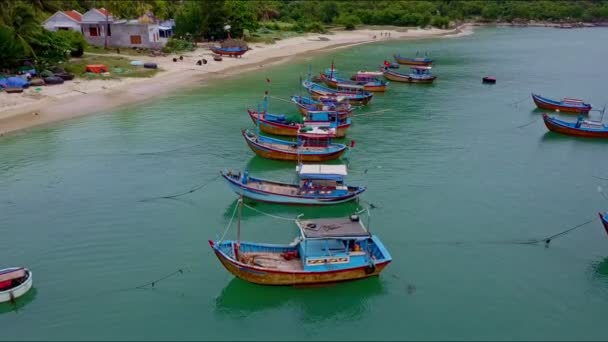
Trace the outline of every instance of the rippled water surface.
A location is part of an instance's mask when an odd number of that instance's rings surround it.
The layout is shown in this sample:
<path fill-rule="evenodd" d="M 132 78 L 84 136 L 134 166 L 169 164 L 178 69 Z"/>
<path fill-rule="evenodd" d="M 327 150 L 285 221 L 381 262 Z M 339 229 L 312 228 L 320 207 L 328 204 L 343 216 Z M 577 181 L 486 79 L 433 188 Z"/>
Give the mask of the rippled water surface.
<path fill-rule="evenodd" d="M 531 90 L 550 97 L 579 97 L 601 107 L 608 101 L 605 83 L 608 29 L 479 29 L 470 37 L 370 44 L 307 58 L 226 80 L 143 105 L 59 123 L 0 139 L 0 265 L 25 265 L 34 271 L 34 289 L 14 306 L 0 304 L 0 325 L 3 339 L 332 339 L 608 339 L 605 320 L 608 314 L 608 238 L 597 220 L 551 243 L 549 247 L 513 243 L 548 236 L 593 218 L 608 205 L 596 188 L 608 186 L 608 174 L 607 143 L 548 134 L 529 96 Z M 369 186 L 362 199 L 373 204 L 371 230 L 380 236 L 395 260 L 379 278 L 318 288 L 279 288 L 251 285 L 229 276 L 212 253 L 206 241 L 222 235 L 237 199 L 217 177 L 220 168 L 249 169 L 252 175 L 291 181 L 295 165 L 255 158 L 240 135 L 240 129 L 253 126 L 244 109 L 260 100 L 269 76 L 271 96 L 284 99 L 299 92 L 298 81 L 310 63 L 317 72 L 334 62 L 345 73 L 373 67 L 395 52 L 410 53 L 428 50 L 436 60 L 437 84 L 428 86 L 391 83 L 391 91 L 377 96 L 359 115 L 389 108 L 389 112 L 357 116 L 348 137 L 357 143 L 348 156 L 351 183 Z M 289 243 L 297 233 L 295 225 L 244 209 L 243 240 Z M 357 208 L 353 203 L 332 208 L 299 208 L 259 204 L 255 208 L 280 216 L 347 215 Z M 135 290 L 137 286 L 179 269 L 186 271 L 157 284 L 155 290 Z M 175 200 L 145 200 L 181 192 L 207 182 L 203 189 Z M 272 111 L 296 112 L 291 104 L 271 98 Z M 496 75 L 497 85 L 481 85 L 482 75 Z"/>

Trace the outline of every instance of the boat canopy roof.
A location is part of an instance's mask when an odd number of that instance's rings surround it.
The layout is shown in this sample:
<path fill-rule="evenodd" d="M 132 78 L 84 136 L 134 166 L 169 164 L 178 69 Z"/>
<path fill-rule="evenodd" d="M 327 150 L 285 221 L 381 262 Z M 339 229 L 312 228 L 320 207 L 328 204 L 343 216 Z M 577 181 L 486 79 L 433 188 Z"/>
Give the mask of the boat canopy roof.
<path fill-rule="evenodd" d="M 433 68 L 430 66 L 412 66 L 409 68 L 413 69 L 424 70 L 430 70 Z"/>
<path fill-rule="evenodd" d="M 327 219 L 297 220 L 295 221 L 298 226 L 304 239 L 349 239 L 361 237 L 368 237 L 370 234 L 359 219 L 355 221 L 349 218 L 325 218 Z"/>
<path fill-rule="evenodd" d="M 301 164 L 296 167 L 298 174 L 301 179 L 317 179 L 338 180 L 342 180 L 347 174 L 347 170 L 346 165 L 333 165 L 311 164 Z"/>
<path fill-rule="evenodd" d="M 312 139 L 319 138 L 330 138 L 336 135 L 336 128 L 325 127 L 311 126 L 306 126 L 304 131 L 300 130 L 298 134 L 299 137 Z"/>

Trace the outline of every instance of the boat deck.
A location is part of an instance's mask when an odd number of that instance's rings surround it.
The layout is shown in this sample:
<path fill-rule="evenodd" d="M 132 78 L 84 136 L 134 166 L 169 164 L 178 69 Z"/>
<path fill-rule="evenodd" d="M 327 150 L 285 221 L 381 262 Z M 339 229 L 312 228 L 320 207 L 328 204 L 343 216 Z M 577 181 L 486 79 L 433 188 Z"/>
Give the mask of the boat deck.
<path fill-rule="evenodd" d="M 280 253 L 264 252 L 244 252 L 240 254 L 240 258 L 242 262 L 253 265 L 265 268 L 271 269 L 275 269 L 281 271 L 303 271 L 303 265 L 300 258 L 295 258 L 290 260 L 286 260 Z"/>
<path fill-rule="evenodd" d="M 348 190 L 348 186 L 336 186 L 338 187 L 329 186 L 321 188 L 302 189 L 295 185 L 285 185 L 265 182 L 253 180 L 250 180 L 247 184 L 248 187 L 276 194 L 287 195 L 296 196 L 294 195 L 306 196 L 308 192 L 311 195 L 315 194 L 317 196 L 330 195 L 336 190 Z"/>
<path fill-rule="evenodd" d="M 278 150 L 282 150 L 291 153 L 297 153 L 298 151 L 303 152 L 326 152 L 328 147 L 306 146 L 300 146 L 299 148 L 292 145 L 287 145 L 278 143 L 266 142 L 259 142 L 264 146 L 272 148 Z"/>
<path fill-rule="evenodd" d="M 353 221 L 348 218 L 342 219 L 319 219 L 298 221 L 297 223 L 301 230 L 305 238 L 317 238 L 340 237 L 362 237 L 370 235 L 361 222 L 362 221 Z"/>

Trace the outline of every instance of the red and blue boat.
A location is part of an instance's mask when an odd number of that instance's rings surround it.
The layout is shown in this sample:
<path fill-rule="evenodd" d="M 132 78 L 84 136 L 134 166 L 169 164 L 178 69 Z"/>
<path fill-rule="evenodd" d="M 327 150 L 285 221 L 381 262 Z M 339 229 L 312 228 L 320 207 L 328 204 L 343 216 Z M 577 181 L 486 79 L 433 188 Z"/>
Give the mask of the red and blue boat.
<path fill-rule="evenodd" d="M 593 109 L 592 108 L 591 104 L 586 103 L 582 100 L 569 98 L 565 98 L 561 100 L 555 100 L 543 97 L 540 95 L 532 93 L 531 95 L 534 102 L 538 108 L 543 109 L 556 111 L 570 113 L 577 113 L 586 114 Z"/>
<path fill-rule="evenodd" d="M 242 207 L 239 208 L 237 240 L 229 240 L 209 241 L 210 246 L 226 270 L 235 276 L 249 282 L 264 285 L 306 285 L 332 283 L 366 278 L 379 275 L 392 260 L 391 255 L 377 236 L 370 233 L 358 215 L 354 214 L 347 218 L 332 218 L 303 220 L 299 217 L 294 220 L 300 235 L 290 244 L 273 244 L 250 242 L 244 242 L 240 240 L 241 213 Z M 243 205 L 240 198 L 239 206 Z"/>
<path fill-rule="evenodd" d="M 295 103 L 302 115 L 308 115 L 309 113 L 320 112 L 327 112 L 331 115 L 339 115 L 341 119 L 352 116 L 353 108 L 347 100 L 343 98 L 329 97 L 318 97 L 316 100 L 310 97 L 302 96 L 292 96 L 291 101 Z"/>
<path fill-rule="evenodd" d="M 543 120 L 546 126 L 550 131 L 562 134 L 581 137 L 592 138 L 608 138 L 608 126 L 600 122 L 584 120 L 580 115 L 576 122 L 570 122 L 551 117 L 547 114 L 543 112 Z"/>
<path fill-rule="evenodd" d="M 349 186 L 344 183 L 344 179 L 347 174 L 346 165 L 301 164 L 296 168 L 297 178 L 297 184 L 266 180 L 250 176 L 247 170 L 237 173 L 230 171 L 220 173 L 233 191 L 242 196 L 256 201 L 283 204 L 310 205 L 329 205 L 343 203 L 354 200 L 365 191 L 366 187 L 356 186 Z"/>
<path fill-rule="evenodd" d="M 273 138 L 259 134 L 259 125 L 258 127 L 258 134 L 254 133 L 248 130 L 242 130 L 242 134 L 251 150 L 259 156 L 269 159 L 303 162 L 320 162 L 337 159 L 347 150 L 347 146 L 343 144 L 334 143 L 330 140 L 335 136 L 335 129 L 331 128 L 319 128 L 315 127 L 298 131 L 297 141 L 289 141 Z"/>
<path fill-rule="evenodd" d="M 383 68 L 384 77 L 390 80 L 399 82 L 410 83 L 433 83 L 437 76 L 432 75 L 430 66 L 411 66 L 410 69 L 411 69 L 410 73 L 406 74 L 389 68 Z"/>
<path fill-rule="evenodd" d="M 320 78 L 324 83 L 330 87 L 335 88 L 350 89 L 355 91 L 362 90 L 372 92 L 385 92 L 388 86 L 388 82 L 380 80 L 374 77 L 370 77 L 369 75 L 358 75 L 353 79 L 343 79 L 338 76 L 338 71 L 334 68 L 332 63 L 332 68 L 326 70 L 325 72 L 320 74 Z"/>
<path fill-rule="evenodd" d="M 351 104 L 359 104 L 364 105 L 369 103 L 373 97 L 373 93 L 361 90 L 357 90 L 341 88 L 333 89 L 313 82 L 308 80 L 302 82 L 303 87 L 308 90 L 308 91 L 314 99 L 325 98 L 336 99 L 337 102 L 340 99 L 347 100 Z"/>
<path fill-rule="evenodd" d="M 212 52 L 218 55 L 222 56 L 239 57 L 246 53 L 249 49 L 250 48 L 236 47 L 225 47 L 227 48 L 217 46 L 213 46 L 209 48 Z"/>
<path fill-rule="evenodd" d="M 433 60 L 425 56 L 426 57 L 419 57 L 411 58 L 403 57 L 399 54 L 395 54 L 393 57 L 397 63 L 405 65 L 420 66 L 428 66 L 432 65 L 433 61 Z"/>

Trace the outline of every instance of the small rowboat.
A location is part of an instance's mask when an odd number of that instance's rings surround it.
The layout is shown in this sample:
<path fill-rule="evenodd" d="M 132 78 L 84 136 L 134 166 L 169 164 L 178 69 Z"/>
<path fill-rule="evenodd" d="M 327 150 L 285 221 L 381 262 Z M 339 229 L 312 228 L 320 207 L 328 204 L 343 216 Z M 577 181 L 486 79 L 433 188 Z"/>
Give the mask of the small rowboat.
<path fill-rule="evenodd" d="M 531 93 L 534 102 L 538 108 L 563 112 L 570 113 L 578 113 L 587 114 L 593 107 L 589 104 L 585 103 L 581 100 L 575 99 L 565 98 L 560 101 L 549 99 L 533 93 Z"/>
<path fill-rule="evenodd" d="M 371 234 L 363 224 L 358 215 L 352 215 L 348 218 L 335 218 L 304 220 L 297 218 L 295 222 L 300 232 L 299 236 L 293 243 L 284 245 L 248 242 L 241 242 L 239 238 L 232 240 L 209 241 L 210 246 L 226 270 L 235 276 L 249 282 L 265 285 L 304 285 L 330 283 L 360 279 L 379 275 L 392 260 L 388 251 L 377 236 Z M 240 237 L 240 211 L 237 237 Z"/>
<path fill-rule="evenodd" d="M 216 46 L 214 46 L 209 48 L 212 52 L 221 56 L 240 57 L 250 49 L 248 48 L 234 47 L 224 48 Z"/>
<path fill-rule="evenodd" d="M 327 112 L 331 115 L 339 115 L 341 119 L 352 115 L 353 108 L 348 102 L 342 102 L 342 98 L 330 97 L 320 97 L 316 100 L 309 97 L 301 96 L 292 96 L 291 99 L 297 106 L 302 115 L 307 115 L 312 112 L 318 112 L 320 111 Z"/>
<path fill-rule="evenodd" d="M 0 270 L 0 303 L 11 301 L 22 296 L 30 290 L 32 286 L 33 278 L 32 273 L 27 268 L 19 267 L 13 267 Z"/>
<path fill-rule="evenodd" d="M 482 83 L 493 84 L 497 83 L 496 82 L 496 78 L 491 76 L 486 76 L 482 78 Z"/>
<path fill-rule="evenodd" d="M 581 117 L 575 122 L 568 122 L 550 116 L 543 112 L 543 119 L 546 126 L 550 131 L 567 135 L 591 138 L 608 138 L 608 126 L 601 123 L 582 119 Z"/>
<path fill-rule="evenodd" d="M 608 234 L 608 218 L 606 216 L 608 213 L 599 213 L 599 216 L 603 226 L 607 234 Z"/>
<path fill-rule="evenodd" d="M 319 162 L 337 159 L 346 151 L 347 147 L 343 144 L 331 143 L 331 137 L 335 136 L 335 129 L 326 129 L 314 128 L 306 132 L 299 132 L 297 141 L 288 141 L 273 138 L 254 133 L 248 130 L 242 130 L 242 134 L 251 150 L 259 156 L 270 159 L 291 161 L 312 162 Z"/>
<path fill-rule="evenodd" d="M 430 71 L 432 67 L 426 66 L 412 66 L 410 74 L 405 74 L 397 71 L 386 68 L 384 68 L 384 77 L 390 80 L 407 83 L 433 83 L 437 76 L 432 75 Z"/>
<path fill-rule="evenodd" d="M 340 119 L 338 115 L 333 115 L 332 121 L 330 112 L 310 112 L 306 114 L 302 123 L 295 122 L 289 119 L 284 115 L 267 113 L 263 110 L 258 117 L 258 112 L 248 109 L 248 112 L 252 120 L 256 125 L 259 118 L 259 126 L 261 131 L 270 134 L 286 136 L 297 136 L 302 128 L 312 127 L 321 128 L 335 128 L 337 138 L 346 137 L 346 133 L 351 124 L 351 119 L 347 117 Z"/>
<path fill-rule="evenodd" d="M 349 103 L 354 104 L 359 104 L 363 105 L 367 104 L 371 101 L 373 97 L 373 93 L 367 92 L 367 91 L 347 89 L 337 88 L 339 89 L 332 89 L 315 83 L 307 80 L 302 83 L 304 87 L 308 90 L 312 97 L 316 99 L 323 97 L 339 99 L 337 98 L 345 98 Z"/>
<path fill-rule="evenodd" d="M 347 202 L 355 199 L 365 191 L 365 187 L 344 185 L 344 178 L 347 174 L 346 165 L 301 164 L 296 168 L 298 179 L 296 184 L 271 181 L 249 176 L 247 169 L 243 173 L 221 172 L 222 177 L 226 180 L 233 191 L 240 195 L 253 200 L 264 202 L 283 204 L 318 205 L 329 205 Z"/>
<path fill-rule="evenodd" d="M 422 66 L 430 66 L 433 62 L 433 60 L 427 57 L 421 57 L 411 58 L 403 57 L 397 54 L 393 56 L 397 63 L 405 65 Z"/>

